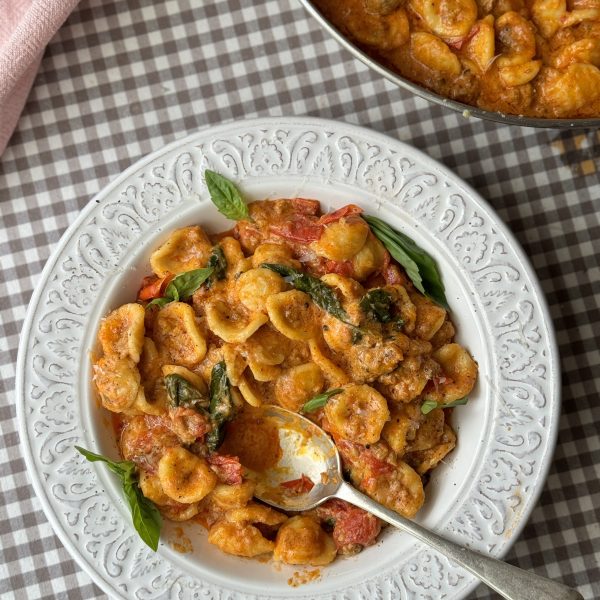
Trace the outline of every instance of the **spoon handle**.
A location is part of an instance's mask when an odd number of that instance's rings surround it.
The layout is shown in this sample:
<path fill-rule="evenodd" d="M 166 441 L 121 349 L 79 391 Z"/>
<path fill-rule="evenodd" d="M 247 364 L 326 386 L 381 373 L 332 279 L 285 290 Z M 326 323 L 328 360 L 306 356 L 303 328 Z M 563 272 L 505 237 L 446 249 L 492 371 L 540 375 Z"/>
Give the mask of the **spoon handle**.
<path fill-rule="evenodd" d="M 336 492 L 335 496 L 369 512 L 419 539 L 469 571 L 507 600 L 583 600 L 583 596 L 576 591 L 564 585 L 516 567 L 504 562 L 478 553 L 449 541 L 376 502 L 344 482 Z"/>

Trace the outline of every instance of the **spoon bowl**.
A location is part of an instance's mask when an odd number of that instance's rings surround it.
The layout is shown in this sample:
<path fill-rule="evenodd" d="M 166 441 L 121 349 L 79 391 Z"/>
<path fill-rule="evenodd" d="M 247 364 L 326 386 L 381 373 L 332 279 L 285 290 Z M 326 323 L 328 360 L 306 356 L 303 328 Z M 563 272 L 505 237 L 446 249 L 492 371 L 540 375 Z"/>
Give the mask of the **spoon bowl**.
<path fill-rule="evenodd" d="M 281 453 L 278 462 L 270 468 L 257 474 L 255 496 L 264 502 L 282 510 L 293 511 L 304 511 L 314 508 L 328 499 L 336 495 L 343 481 L 340 456 L 334 443 L 325 431 L 305 417 L 274 405 L 270 405 L 263 408 L 263 416 L 277 422 Z M 314 485 L 310 491 L 305 493 L 287 493 L 281 484 L 291 480 L 300 479 L 303 475 L 311 480 Z"/>
<path fill-rule="evenodd" d="M 277 462 L 262 471 L 255 472 L 255 495 L 259 500 L 285 511 L 303 511 L 312 509 L 331 498 L 339 498 L 367 511 L 406 532 L 458 563 L 508 600 L 584 600 L 578 592 L 561 584 L 468 549 L 446 539 L 373 500 L 344 481 L 339 453 L 333 441 L 325 431 L 307 418 L 283 408 L 271 405 L 262 408 L 262 415 L 276 426 L 280 449 Z M 313 485 L 309 491 L 296 492 L 281 484 L 308 477 Z"/>

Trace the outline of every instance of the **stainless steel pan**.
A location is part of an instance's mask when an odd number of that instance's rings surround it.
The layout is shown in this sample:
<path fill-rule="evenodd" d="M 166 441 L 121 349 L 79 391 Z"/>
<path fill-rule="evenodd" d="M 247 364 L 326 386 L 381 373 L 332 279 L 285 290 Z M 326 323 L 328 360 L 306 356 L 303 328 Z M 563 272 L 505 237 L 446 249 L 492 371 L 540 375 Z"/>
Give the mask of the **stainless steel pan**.
<path fill-rule="evenodd" d="M 549 119 L 505 114 L 503 113 L 485 110 L 443 97 L 395 73 L 376 61 L 356 46 L 330 23 L 310 0 L 300 0 L 309 13 L 319 22 L 322 27 L 334 37 L 339 43 L 370 68 L 395 84 L 427 100 L 461 113 L 466 117 L 474 117 L 506 124 L 529 127 L 563 129 L 600 129 L 600 118 L 570 119 Z"/>

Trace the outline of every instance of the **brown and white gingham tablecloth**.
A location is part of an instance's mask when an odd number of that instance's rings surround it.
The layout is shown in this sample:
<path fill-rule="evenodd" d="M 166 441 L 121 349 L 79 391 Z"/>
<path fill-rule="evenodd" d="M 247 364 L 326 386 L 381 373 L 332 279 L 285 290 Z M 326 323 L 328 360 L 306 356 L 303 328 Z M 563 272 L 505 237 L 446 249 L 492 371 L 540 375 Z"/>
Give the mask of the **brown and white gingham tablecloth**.
<path fill-rule="evenodd" d="M 556 454 L 543 494 L 529 522 L 507 559 L 512 563 L 578 587 L 586 599 L 600 599 L 600 262 L 600 133 L 541 131 L 470 120 L 401 91 L 370 71 L 328 37 L 295 0 L 206 0 L 83 0 L 48 47 L 21 120 L 0 164 L 0 598 L 43 599 L 106 598 L 78 567 L 54 535 L 29 482 L 19 443 L 14 402 L 14 378 L 19 336 L 29 300 L 45 262 L 65 230 L 94 194 L 140 157 L 201 127 L 233 119 L 269 115 L 312 115 L 364 125 L 418 147 L 450 167 L 488 199 L 515 234 L 532 261 L 549 302 L 560 345 L 563 385 L 563 410 Z M 470 598 L 487 599 L 498 597 L 481 587 Z"/>

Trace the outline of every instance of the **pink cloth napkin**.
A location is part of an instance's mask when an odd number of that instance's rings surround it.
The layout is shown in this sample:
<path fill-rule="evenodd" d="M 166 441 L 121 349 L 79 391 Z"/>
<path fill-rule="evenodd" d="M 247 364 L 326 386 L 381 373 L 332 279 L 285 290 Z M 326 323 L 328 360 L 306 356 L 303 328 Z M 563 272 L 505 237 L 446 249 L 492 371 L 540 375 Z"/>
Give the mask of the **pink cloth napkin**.
<path fill-rule="evenodd" d="M 0 0 L 0 155 L 2 154 L 15 127 L 28 95 L 40 63 L 46 45 L 69 15 L 79 0 Z"/>

